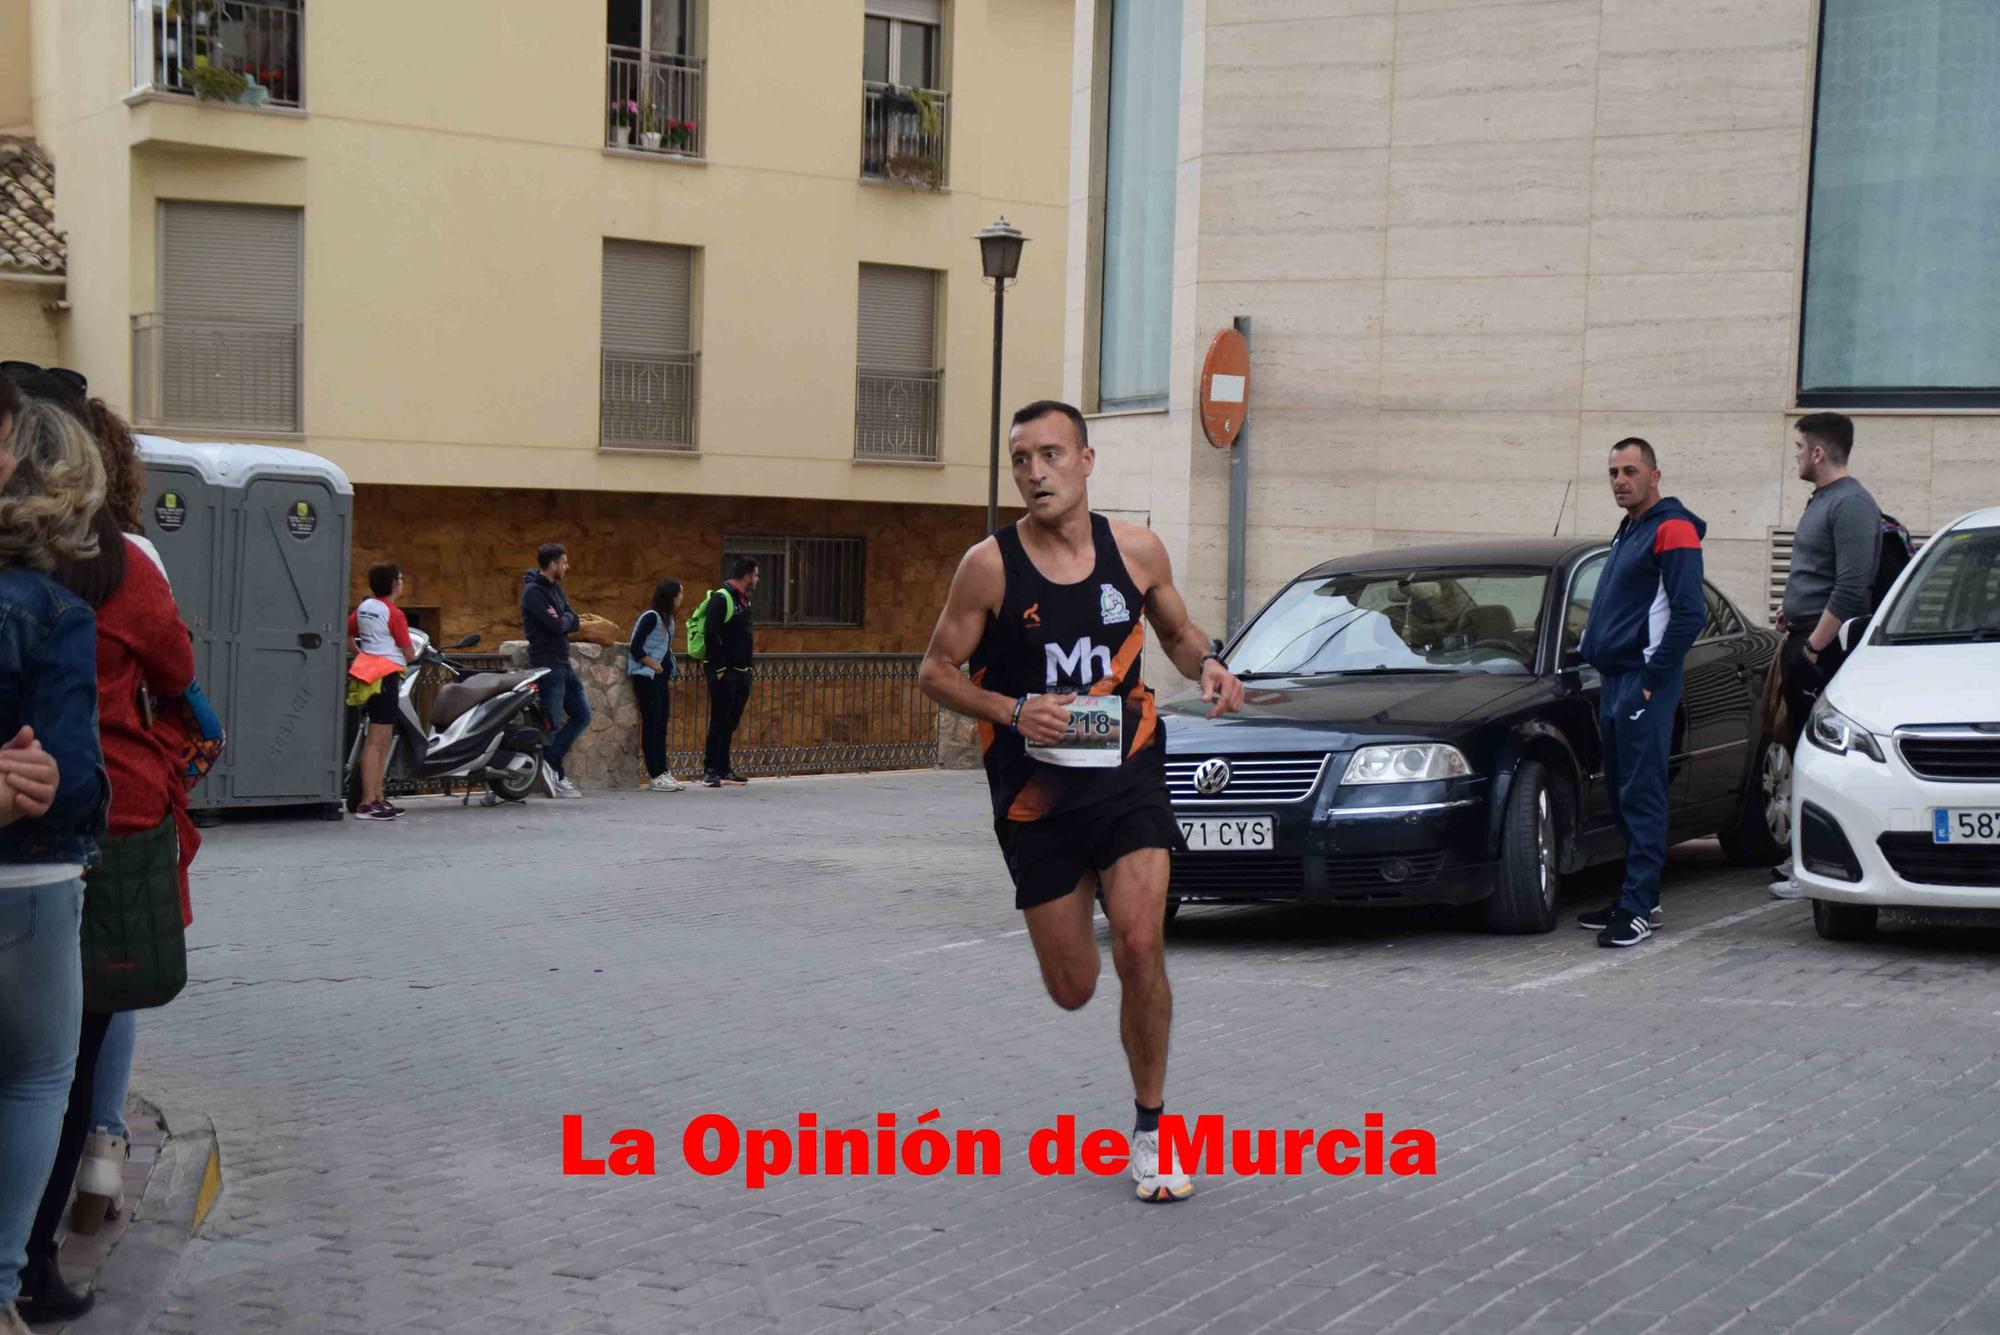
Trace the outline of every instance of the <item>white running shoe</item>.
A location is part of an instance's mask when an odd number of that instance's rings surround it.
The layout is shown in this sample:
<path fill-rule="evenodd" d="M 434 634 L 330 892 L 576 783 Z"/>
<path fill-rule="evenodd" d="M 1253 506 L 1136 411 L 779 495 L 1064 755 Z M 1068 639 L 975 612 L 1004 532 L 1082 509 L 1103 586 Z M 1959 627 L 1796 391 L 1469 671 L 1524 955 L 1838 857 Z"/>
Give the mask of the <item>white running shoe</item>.
<path fill-rule="evenodd" d="M 1168 1203 L 1186 1200 L 1194 1193 L 1193 1182 L 1178 1163 L 1172 1174 L 1161 1174 L 1160 1169 L 1159 1135 L 1157 1131 L 1133 1133 L 1130 1161 L 1131 1174 L 1136 1184 L 1136 1194 L 1140 1200 L 1152 1203 Z"/>
<path fill-rule="evenodd" d="M 1782 900 L 1794 900 L 1802 897 L 1802 888 L 1795 879 L 1772 881 L 1767 888 L 1771 898 Z"/>
<path fill-rule="evenodd" d="M 116 1217 L 122 1207 L 123 1176 L 128 1149 L 126 1139 L 111 1135 L 104 1127 L 98 1127 L 89 1136 L 75 1181 L 76 1193 L 72 1208 L 72 1230 L 82 1234 L 95 1234 L 106 1217 Z"/>
<path fill-rule="evenodd" d="M 648 785 L 648 790 L 652 792 L 670 793 L 683 791 L 686 786 L 669 773 L 664 773 L 653 778 Z"/>
<path fill-rule="evenodd" d="M 559 798 L 579 798 L 583 796 L 580 789 L 572 782 L 563 777 L 558 776 L 555 782 L 555 795 Z"/>

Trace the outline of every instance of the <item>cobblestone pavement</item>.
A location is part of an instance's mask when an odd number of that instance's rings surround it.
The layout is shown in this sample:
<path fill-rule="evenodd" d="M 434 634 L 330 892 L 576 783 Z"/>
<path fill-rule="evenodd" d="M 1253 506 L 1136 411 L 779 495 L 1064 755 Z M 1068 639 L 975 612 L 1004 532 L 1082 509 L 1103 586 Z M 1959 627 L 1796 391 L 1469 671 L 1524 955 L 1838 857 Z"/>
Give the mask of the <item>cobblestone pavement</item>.
<path fill-rule="evenodd" d="M 1639 949 L 1608 953 L 1568 926 L 1546 938 L 1487 938 L 1441 913 L 1319 914 L 1273 909 L 1194 909 L 1169 938 L 1179 1014 L 1169 1089 L 1173 1110 L 1223 1112 L 1236 1127 L 1358 1127 L 1369 1110 L 1437 1135 L 1435 1177 L 1212 1177 L 1189 1205 L 1142 1206 L 1124 1179 L 1037 1177 L 1025 1162 L 1028 1134 L 1064 1111 L 1089 1125 L 1130 1126 L 1112 972 L 1085 1011 L 1062 1014 L 1044 996 L 994 849 L 977 774 L 900 774 L 475 810 L 426 799 L 394 826 L 253 823 L 212 831 L 197 870 L 190 989 L 142 1027 L 135 1086 L 211 1112 L 221 1139 L 226 1186 L 153 1331 L 1098 1331 L 1692 1332 L 2000 1330 L 2000 932 L 1903 925 L 1862 947 L 1820 942 L 1804 905 L 1775 902 L 1706 844 L 1677 849 L 1669 869 L 1666 932 Z M 995 1127 L 1008 1152 L 997 1177 L 785 1177 L 760 1191 L 688 1171 L 678 1151 L 684 1123 L 711 1110 L 751 1125 L 871 1126 L 878 1109 L 911 1119 L 936 1106 L 943 1128 Z M 581 1113 L 591 1145 L 632 1124 L 659 1135 L 657 1177 L 562 1177 L 560 1122 Z"/>

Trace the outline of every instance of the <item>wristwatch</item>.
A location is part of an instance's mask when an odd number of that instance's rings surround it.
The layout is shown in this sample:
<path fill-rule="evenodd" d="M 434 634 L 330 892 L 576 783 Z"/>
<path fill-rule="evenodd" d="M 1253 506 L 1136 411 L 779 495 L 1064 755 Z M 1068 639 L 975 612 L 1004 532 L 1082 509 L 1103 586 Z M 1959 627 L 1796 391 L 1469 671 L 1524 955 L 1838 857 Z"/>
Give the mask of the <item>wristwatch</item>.
<path fill-rule="evenodd" d="M 1211 652 L 1203 655 L 1197 665 L 1197 676 L 1208 661 L 1213 660 L 1227 669 L 1227 663 L 1219 654 Z"/>

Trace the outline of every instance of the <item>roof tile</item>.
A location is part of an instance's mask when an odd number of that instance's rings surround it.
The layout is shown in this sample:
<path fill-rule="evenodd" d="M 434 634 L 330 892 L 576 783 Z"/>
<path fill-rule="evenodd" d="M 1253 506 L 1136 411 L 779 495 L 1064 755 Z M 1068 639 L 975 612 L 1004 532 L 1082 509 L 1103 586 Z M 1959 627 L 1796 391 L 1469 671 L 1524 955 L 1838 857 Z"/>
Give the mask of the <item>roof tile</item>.
<path fill-rule="evenodd" d="M 46 154 L 33 140 L 12 136 L 0 136 L 0 270 L 59 275 L 66 273 L 66 240 L 54 226 L 54 166 Z"/>

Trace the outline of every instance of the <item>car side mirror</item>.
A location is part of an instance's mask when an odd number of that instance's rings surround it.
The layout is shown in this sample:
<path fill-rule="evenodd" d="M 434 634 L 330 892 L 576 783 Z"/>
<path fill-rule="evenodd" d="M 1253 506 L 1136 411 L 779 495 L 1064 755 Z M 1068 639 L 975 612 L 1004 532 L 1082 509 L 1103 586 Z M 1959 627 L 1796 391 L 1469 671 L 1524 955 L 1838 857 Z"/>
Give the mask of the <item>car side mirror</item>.
<path fill-rule="evenodd" d="M 1872 616 L 1861 616 L 1846 620 L 1840 625 L 1837 635 L 1837 641 L 1843 653 L 1851 653 L 1860 643 L 1872 620 Z"/>
<path fill-rule="evenodd" d="M 1210 642 L 1210 652 L 1218 656 L 1222 655 L 1224 648 L 1224 642 L 1218 638 L 1211 638 Z"/>
<path fill-rule="evenodd" d="M 481 636 L 475 633 L 464 636 L 454 647 L 460 649 L 471 648 L 481 643 Z"/>

